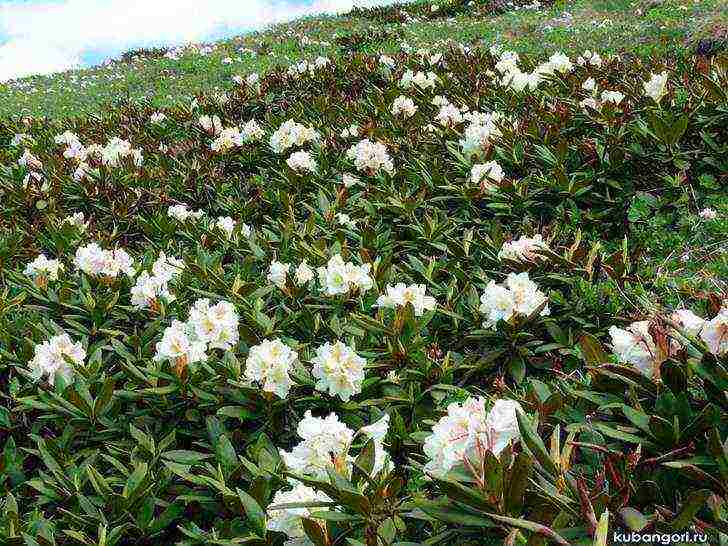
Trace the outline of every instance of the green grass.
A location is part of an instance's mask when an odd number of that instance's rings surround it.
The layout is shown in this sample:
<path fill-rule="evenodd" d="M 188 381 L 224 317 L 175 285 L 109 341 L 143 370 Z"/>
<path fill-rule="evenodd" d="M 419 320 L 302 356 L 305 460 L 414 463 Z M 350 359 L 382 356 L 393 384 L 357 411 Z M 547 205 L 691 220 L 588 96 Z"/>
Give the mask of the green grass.
<path fill-rule="evenodd" d="M 397 52 L 404 42 L 413 47 L 437 48 L 444 40 L 467 44 L 500 43 L 522 52 L 564 51 L 573 55 L 590 48 L 604 53 L 623 52 L 648 57 L 655 53 L 680 55 L 694 47 L 701 36 L 708 35 L 728 19 L 728 9 L 722 0 L 669 0 L 655 7 L 625 0 L 578 0 L 571 2 L 562 1 L 538 10 L 513 10 L 494 15 L 472 9 L 452 18 L 423 19 L 405 25 L 354 15 L 309 18 L 217 43 L 213 52 L 205 56 L 191 52 L 177 60 L 144 57 L 130 62 L 116 62 L 108 66 L 28 78 L 0 85 L 0 116 L 46 116 L 58 118 L 100 111 L 107 105 L 123 99 L 135 100 L 146 99 L 159 108 L 191 100 L 197 93 L 228 90 L 233 87 L 232 76 L 256 72 L 263 73 L 275 67 L 286 66 L 299 59 L 309 59 L 319 55 L 334 57 L 346 52 L 347 46 L 336 43 L 338 38 L 374 31 L 387 38 L 364 43 L 358 50 L 365 52 Z M 426 12 L 427 3 L 416 2 L 405 9 Z M 228 56 L 236 60 L 228 66 L 221 62 Z M 241 48 L 252 50 L 256 55 L 240 54 Z M 308 46 L 302 41 L 304 37 L 311 42 Z M 641 8 L 642 16 L 635 15 Z"/>

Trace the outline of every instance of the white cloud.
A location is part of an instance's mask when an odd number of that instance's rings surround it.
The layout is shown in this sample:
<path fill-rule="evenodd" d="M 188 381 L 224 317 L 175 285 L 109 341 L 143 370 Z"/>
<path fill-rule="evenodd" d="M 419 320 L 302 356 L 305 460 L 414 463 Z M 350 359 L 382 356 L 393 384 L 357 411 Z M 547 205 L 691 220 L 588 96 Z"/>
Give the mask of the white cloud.
<path fill-rule="evenodd" d="M 28 2 L 6 1 L 0 3 L 0 35 L 6 39 L 0 46 L 0 81 L 36 74 L 45 74 L 72 68 L 80 63 L 83 54 L 92 51 L 118 53 L 132 48 L 157 45 L 177 45 L 188 42 L 205 40 L 226 29 L 233 31 L 259 29 L 271 24 L 310 14 L 323 13 L 340 13 L 348 11 L 355 5 L 378 5 L 393 3 L 393 0 L 315 0 L 300 6 L 297 0 L 73 0 Z"/>

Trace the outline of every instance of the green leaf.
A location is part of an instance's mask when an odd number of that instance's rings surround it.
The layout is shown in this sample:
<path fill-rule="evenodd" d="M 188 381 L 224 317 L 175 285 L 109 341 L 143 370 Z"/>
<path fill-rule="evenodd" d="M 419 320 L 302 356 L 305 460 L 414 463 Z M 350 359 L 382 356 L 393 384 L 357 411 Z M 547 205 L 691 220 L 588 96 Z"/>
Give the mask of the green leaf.
<path fill-rule="evenodd" d="M 244 509 L 246 515 L 252 524 L 256 531 L 261 537 L 265 537 L 266 533 L 266 525 L 265 512 L 254 498 L 244 491 L 240 489 L 236 489 L 236 492 Z"/>

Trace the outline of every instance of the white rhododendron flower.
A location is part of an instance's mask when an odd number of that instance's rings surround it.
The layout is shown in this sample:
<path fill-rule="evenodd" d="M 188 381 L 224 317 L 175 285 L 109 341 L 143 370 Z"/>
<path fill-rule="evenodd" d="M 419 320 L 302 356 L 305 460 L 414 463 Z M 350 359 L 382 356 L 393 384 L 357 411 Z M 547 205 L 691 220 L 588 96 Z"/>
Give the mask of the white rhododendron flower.
<path fill-rule="evenodd" d="M 493 189 L 497 188 L 497 184 L 501 182 L 505 176 L 501 166 L 495 161 L 490 161 L 484 164 L 477 164 L 472 167 L 471 172 L 471 182 L 476 185 L 480 185 L 484 189 Z"/>
<path fill-rule="evenodd" d="M 226 351 L 237 345 L 239 338 L 238 326 L 239 322 L 239 317 L 232 302 L 220 301 L 212 306 L 209 299 L 205 298 L 197 300 L 190 310 L 188 319 L 188 323 L 197 339 L 207 344 L 207 349 L 220 349 Z"/>
<path fill-rule="evenodd" d="M 313 417 L 309 409 L 297 427 L 297 432 L 302 441 L 289 452 L 280 449 L 280 454 L 287 468 L 292 472 L 317 479 L 328 479 L 327 469 L 334 468 L 347 476 L 353 458 L 348 453 L 355 433 L 341 422 L 336 414 L 332 413 L 325 418 Z"/>
<path fill-rule="evenodd" d="M 447 103 L 440 106 L 440 109 L 438 113 L 435 117 L 435 121 L 441 125 L 448 127 L 452 127 L 463 122 L 464 118 L 461 111 L 454 104 Z"/>
<path fill-rule="evenodd" d="M 534 251 L 541 250 L 548 250 L 549 248 L 540 234 L 536 234 L 533 238 L 523 237 L 517 240 L 503 243 L 502 247 L 498 254 L 498 259 L 505 259 L 522 262 L 529 261 L 533 261 L 543 258 Z"/>
<path fill-rule="evenodd" d="M 285 546 L 305 546 L 313 544 L 305 533 L 302 522 L 302 518 L 309 518 L 312 512 L 319 512 L 325 509 L 320 507 L 312 508 L 290 508 L 276 509 L 276 505 L 284 505 L 294 503 L 305 503 L 328 502 L 332 500 L 323 493 L 319 492 L 300 483 L 296 483 L 291 490 L 276 492 L 267 511 L 267 517 L 266 528 L 270 531 L 279 532 L 284 534 L 288 537 Z"/>
<path fill-rule="evenodd" d="M 162 124 L 167 118 L 167 117 L 164 113 L 160 112 L 155 112 L 151 114 L 150 119 L 150 123 L 155 124 Z"/>
<path fill-rule="evenodd" d="M 348 174 L 343 174 L 342 177 L 342 184 L 347 188 L 351 187 L 355 185 L 361 181 L 356 177 L 352 175 Z"/>
<path fill-rule="evenodd" d="M 100 149 L 89 147 L 87 150 L 89 155 L 100 155 L 103 166 L 118 167 L 123 159 L 130 158 L 134 166 L 141 166 L 143 161 L 143 157 L 140 149 L 134 149 L 129 141 L 121 139 L 117 137 L 113 137 L 109 141 L 106 146 Z"/>
<path fill-rule="evenodd" d="M 434 310 L 436 307 L 436 300 L 431 296 L 426 296 L 426 286 L 423 284 L 413 284 L 408 286 L 403 283 L 399 283 L 395 285 L 387 285 L 385 294 L 380 295 L 375 305 L 378 307 L 390 308 L 399 307 L 404 307 L 409 303 L 413 307 L 415 316 L 422 316 L 426 310 Z"/>
<path fill-rule="evenodd" d="M 706 321 L 700 333 L 700 337 L 708 347 L 711 353 L 717 356 L 721 356 L 728 353 L 728 306 L 724 305 L 719 313 L 710 321 Z"/>
<path fill-rule="evenodd" d="M 307 151 L 296 151 L 287 160 L 287 164 L 291 169 L 297 173 L 314 173 L 317 169 L 317 164 L 313 157 Z"/>
<path fill-rule="evenodd" d="M 276 285 L 279 289 L 284 289 L 286 284 L 286 278 L 291 267 L 289 263 L 283 263 L 275 260 L 270 264 L 267 276 L 268 281 Z"/>
<path fill-rule="evenodd" d="M 199 219 L 204 215 L 204 211 L 199 210 L 197 211 L 193 211 L 189 210 L 188 205 L 184 204 L 177 204 L 169 207 L 167 213 L 169 217 L 173 218 L 178 221 L 185 222 L 190 219 Z"/>
<path fill-rule="evenodd" d="M 353 161 L 358 170 L 367 174 L 373 176 L 383 171 L 391 175 L 394 171 L 394 165 L 390 157 L 384 144 L 364 139 L 349 149 L 347 153 L 347 158 Z"/>
<path fill-rule="evenodd" d="M 64 270 L 64 266 L 58 259 L 48 259 L 44 254 L 40 254 L 31 262 L 27 264 L 24 270 L 25 275 L 35 279 L 43 279 L 46 281 L 56 281 L 60 272 Z"/>
<path fill-rule="evenodd" d="M 277 130 L 273 134 L 270 139 L 270 145 L 276 154 L 281 154 L 293 147 L 299 147 L 311 142 L 316 142 L 319 138 L 319 134 L 313 129 L 298 123 L 291 119 L 287 121 Z"/>
<path fill-rule="evenodd" d="M 199 126 L 206 132 L 213 136 L 219 135 L 223 129 L 221 120 L 220 120 L 219 116 L 215 115 L 212 116 L 204 115 L 198 119 Z"/>
<path fill-rule="evenodd" d="M 703 208 L 699 213 L 699 217 L 705 220 L 712 220 L 717 218 L 718 214 L 714 209 L 710 208 Z"/>
<path fill-rule="evenodd" d="M 400 79 L 399 86 L 402 88 L 407 89 L 415 86 L 423 90 L 428 89 L 434 89 L 435 86 L 438 80 L 437 76 L 432 72 L 425 73 L 421 71 L 416 72 L 416 73 L 411 70 L 407 70 Z"/>
<path fill-rule="evenodd" d="M 359 127 L 356 123 L 344 128 L 340 134 L 340 137 L 345 139 L 359 137 Z"/>
<path fill-rule="evenodd" d="M 481 154 L 486 146 L 493 140 L 501 136 L 501 133 L 496 124 L 501 121 L 502 117 L 497 111 L 490 114 L 485 114 L 477 112 L 473 112 L 465 116 L 470 122 L 465 131 L 464 138 L 459 141 L 464 154 L 468 157 L 477 156 Z"/>
<path fill-rule="evenodd" d="M 573 71 L 573 64 L 567 55 L 561 52 L 559 52 L 552 55 L 546 63 L 548 67 L 547 71 L 552 71 L 564 74 Z"/>
<path fill-rule="evenodd" d="M 624 95 L 618 91 L 604 90 L 601 94 L 601 98 L 602 102 L 610 102 L 616 105 L 620 104 L 624 98 Z"/>
<path fill-rule="evenodd" d="M 337 213 L 336 218 L 339 224 L 352 229 L 356 229 L 356 220 L 352 220 L 347 214 L 343 213 Z"/>
<path fill-rule="evenodd" d="M 73 376 L 73 365 L 83 365 L 86 355 L 86 351 L 80 342 L 73 343 L 68 334 L 63 333 L 35 346 L 33 359 L 28 364 L 32 377 L 37 380 L 47 374 L 49 383 L 53 386 L 57 374 L 67 382 Z"/>
<path fill-rule="evenodd" d="M 91 276 L 101 276 L 113 278 L 123 273 L 130 277 L 135 276 L 135 271 L 133 267 L 133 259 L 122 249 L 107 250 L 103 249 L 96 243 L 91 243 L 77 249 L 74 260 L 76 268 Z"/>
<path fill-rule="evenodd" d="M 658 74 L 651 73 L 651 79 L 643 83 L 643 86 L 645 95 L 653 99 L 658 104 L 667 92 L 667 87 L 668 75 L 667 71 L 663 71 L 662 73 Z"/>
<path fill-rule="evenodd" d="M 396 116 L 400 116 L 406 119 L 411 117 L 415 114 L 418 109 L 414 102 L 411 98 L 404 96 L 398 96 L 394 101 L 391 110 L 392 114 Z"/>
<path fill-rule="evenodd" d="M 280 398 L 285 398 L 288 394 L 293 383 L 289 374 L 298 358 L 298 354 L 278 339 L 270 340 L 266 339 L 260 344 L 252 347 L 246 360 L 245 377 L 248 381 L 259 383 L 264 391 L 274 393 Z"/>
<path fill-rule="evenodd" d="M 345 262 L 339 253 L 331 257 L 325 268 L 320 266 L 317 270 L 320 282 L 326 294 L 332 296 L 347 293 L 352 290 L 359 290 L 363 292 L 369 290 L 373 285 L 373 280 L 369 274 L 371 268 L 370 264 L 365 264 L 357 266 L 351 262 Z"/>
<path fill-rule="evenodd" d="M 207 356 L 206 352 L 207 346 L 204 340 L 197 338 L 192 328 L 189 324 L 176 320 L 174 320 L 170 326 L 166 328 L 163 333 L 162 338 L 156 345 L 156 353 L 154 357 L 154 361 L 163 361 L 168 360 L 180 365 L 185 365 L 207 360 Z"/>
<path fill-rule="evenodd" d="M 34 155 L 30 151 L 26 149 L 23 154 L 18 160 L 17 162 L 19 166 L 26 167 L 30 169 L 41 170 L 43 166 L 42 162 Z"/>
<path fill-rule="evenodd" d="M 486 413 L 484 398 L 470 398 L 462 403 L 451 403 L 447 409 L 447 413 L 433 426 L 432 433 L 425 441 L 423 451 L 430 460 L 424 467 L 425 472 L 436 477 L 444 477 L 458 463 L 470 464 L 476 468 L 487 450 L 497 456 L 512 442 L 517 441 L 521 437 L 515 412 L 523 410 L 518 402 L 505 399 L 497 400 L 490 411 Z"/>
<path fill-rule="evenodd" d="M 688 309 L 679 309 L 674 311 L 670 317 L 673 322 L 674 322 L 691 337 L 698 337 L 706 322 L 703 318 L 698 316 Z"/>
<path fill-rule="evenodd" d="M 315 277 L 315 271 L 307 264 L 307 260 L 303 260 L 296 269 L 294 276 L 294 281 L 298 286 L 302 286 L 312 281 Z"/>
<path fill-rule="evenodd" d="M 594 91 L 596 88 L 596 81 L 591 77 L 584 81 L 584 82 L 581 87 L 583 89 L 587 91 Z"/>
<path fill-rule="evenodd" d="M 356 354 L 355 349 L 346 345 L 340 341 L 333 343 L 327 343 L 317 348 L 316 355 L 311 361 L 313 365 L 312 373 L 316 381 L 316 389 L 322 392 L 328 392 L 332 396 L 338 396 L 346 403 L 352 396 L 361 392 L 362 384 L 364 377 L 365 359 Z"/>
<path fill-rule="evenodd" d="M 390 471 L 395 467 L 384 448 L 384 441 L 389 429 L 389 422 L 390 418 L 389 414 L 383 414 L 385 415 L 373 424 L 360 428 L 357 434 L 362 434 L 366 436 L 374 442 L 375 452 L 375 459 L 371 475 L 375 475 L 383 469 Z"/>
<path fill-rule="evenodd" d="M 214 225 L 215 228 L 224 232 L 228 239 L 232 238 L 233 232 L 235 228 L 237 223 L 230 217 L 219 217 L 216 221 Z"/>
<path fill-rule="evenodd" d="M 659 366 L 657 347 L 649 331 L 649 321 L 640 321 L 632 323 L 625 330 L 612 325 L 609 329 L 613 350 L 619 361 L 626 364 L 631 364 L 647 377 L 657 378 Z"/>
<path fill-rule="evenodd" d="M 133 306 L 139 309 L 152 308 L 156 307 L 157 302 L 161 299 L 168 303 L 174 301 L 175 297 L 168 291 L 168 282 L 161 277 L 156 276 L 146 271 L 142 271 L 136 280 L 135 284 L 131 289 L 131 302 Z"/>
<path fill-rule="evenodd" d="M 72 226 L 78 229 L 79 231 L 83 232 L 87 229 L 87 224 L 85 221 L 85 217 L 83 212 L 78 212 L 66 217 L 62 220 L 62 224 L 67 224 Z"/>
<path fill-rule="evenodd" d="M 513 273 L 509 274 L 504 285 L 498 285 L 494 281 L 490 281 L 480 299 L 481 304 L 479 310 L 485 316 L 484 327 L 494 329 L 500 320 L 507 321 L 517 315 L 528 317 L 544 304 L 539 316 L 547 316 L 550 312 L 547 303 L 547 296 L 539 290 L 537 284 L 531 281 L 527 272 L 517 274 Z"/>

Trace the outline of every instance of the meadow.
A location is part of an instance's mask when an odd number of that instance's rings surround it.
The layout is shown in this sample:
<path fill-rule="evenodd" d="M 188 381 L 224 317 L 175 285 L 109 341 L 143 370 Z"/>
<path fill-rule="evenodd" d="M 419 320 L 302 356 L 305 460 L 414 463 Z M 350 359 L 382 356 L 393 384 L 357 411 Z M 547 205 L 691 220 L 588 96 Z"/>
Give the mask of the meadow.
<path fill-rule="evenodd" d="M 12 82 L 4 88 L 0 132 L 0 543 L 14 546 L 239 545 L 331 546 L 542 545 L 606 546 L 631 533 L 653 543 L 728 545 L 728 66 L 718 2 L 536 4 L 445 0 L 352 12 L 349 16 L 311 19 L 212 46 L 133 53 L 109 67 Z"/>

